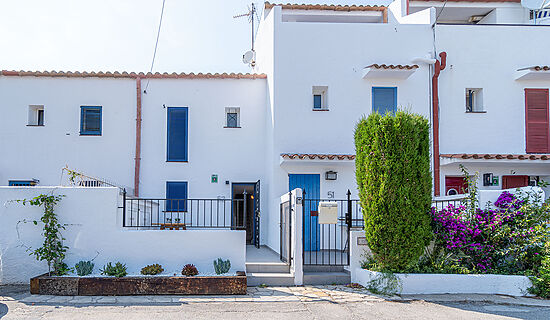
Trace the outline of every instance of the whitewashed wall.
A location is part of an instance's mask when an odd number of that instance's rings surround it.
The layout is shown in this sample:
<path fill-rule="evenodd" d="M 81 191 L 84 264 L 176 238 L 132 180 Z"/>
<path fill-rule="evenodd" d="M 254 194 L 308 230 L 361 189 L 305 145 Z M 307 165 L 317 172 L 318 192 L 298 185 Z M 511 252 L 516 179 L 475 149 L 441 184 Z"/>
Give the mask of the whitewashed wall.
<path fill-rule="evenodd" d="M 533 39 L 548 39 L 550 30 L 547 26 L 515 26 L 493 25 L 480 26 L 472 25 L 436 25 L 436 43 L 437 51 L 447 51 L 447 68 L 441 72 L 439 84 L 440 114 L 440 150 L 441 154 L 456 153 L 478 153 L 525 154 L 525 88 L 550 88 L 550 81 L 515 80 L 517 69 L 530 66 L 547 64 L 550 43 L 546 41 L 533 41 Z M 491 172 L 497 174 L 506 174 L 549 175 L 548 164 L 525 161 L 518 163 L 482 161 L 466 165 L 480 170 L 480 173 Z M 465 100 L 465 88 L 483 88 L 483 101 L 485 113 L 466 113 Z M 457 172 L 458 165 L 441 168 L 441 194 L 445 194 L 444 177 Z"/>
<path fill-rule="evenodd" d="M 181 272 L 181 268 L 188 263 L 195 263 L 200 273 L 214 273 L 212 261 L 219 257 L 231 260 L 232 267 L 231 272 L 245 270 L 245 232 L 225 230 L 159 230 L 141 231 L 122 228 L 122 211 L 117 207 L 121 204 L 118 189 L 114 188 L 25 187 L 0 187 L 0 284 L 15 283 L 27 283 L 29 278 L 43 273 L 47 271 L 46 263 L 37 261 L 25 251 L 25 247 L 39 247 L 43 241 L 41 225 L 36 226 L 32 223 L 20 223 L 24 220 L 30 221 L 39 219 L 42 214 L 41 208 L 16 203 L 11 200 L 32 198 L 40 194 L 52 192 L 57 195 L 66 195 L 55 209 L 61 223 L 68 224 L 63 234 L 66 239 L 65 243 L 69 248 L 66 261 L 70 267 L 80 260 L 89 260 L 97 256 L 94 261 L 96 273 L 105 263 L 120 261 L 127 264 L 129 273 L 138 273 L 143 266 L 154 263 L 161 263 L 167 272 Z"/>
<path fill-rule="evenodd" d="M 107 179 L 128 186 L 133 186 L 133 162 L 135 145 L 136 92 L 134 79 L 24 77 L 12 77 L 0 76 L 0 148 L 2 155 L 0 159 L 0 185 L 8 185 L 8 180 L 22 180 L 39 179 L 41 185 L 59 185 L 61 176 L 61 169 L 67 165 L 71 168 L 81 170 L 88 174 Z M 102 106 L 102 136 L 80 136 L 80 106 Z M 44 127 L 27 126 L 29 105 L 44 105 Z"/>
<path fill-rule="evenodd" d="M 355 125 L 361 117 L 372 112 L 372 86 L 397 86 L 398 107 L 429 116 L 430 98 L 429 94 L 430 78 L 428 66 L 422 65 L 408 80 L 394 80 L 390 79 L 368 80 L 362 78 L 362 68 L 374 63 L 399 64 L 411 64 L 414 58 L 423 57 L 433 49 L 431 29 L 429 25 L 399 25 L 391 16 L 389 24 L 365 23 L 338 23 L 282 22 L 282 7 L 273 7 L 265 20 L 274 31 L 273 49 L 265 44 L 264 50 L 270 50 L 273 54 L 274 73 L 268 89 L 271 95 L 272 140 L 273 146 L 269 153 L 267 163 L 271 172 L 270 183 L 270 211 L 275 213 L 278 208 L 278 197 L 288 191 L 288 173 L 293 173 L 294 168 L 281 168 L 280 153 L 330 153 L 355 154 L 353 135 Z M 330 111 L 312 111 L 312 86 L 328 86 L 328 106 Z M 270 215 L 276 221 L 269 221 L 274 231 L 269 233 L 268 245 L 276 250 L 280 236 L 275 231 L 278 225 L 278 216 Z M 342 187 L 337 190 L 340 194 L 349 188 L 353 191 L 356 187 L 353 175 L 343 174 L 341 179 Z M 323 167 L 309 173 L 320 173 Z M 259 69 L 269 69 L 260 65 Z"/>

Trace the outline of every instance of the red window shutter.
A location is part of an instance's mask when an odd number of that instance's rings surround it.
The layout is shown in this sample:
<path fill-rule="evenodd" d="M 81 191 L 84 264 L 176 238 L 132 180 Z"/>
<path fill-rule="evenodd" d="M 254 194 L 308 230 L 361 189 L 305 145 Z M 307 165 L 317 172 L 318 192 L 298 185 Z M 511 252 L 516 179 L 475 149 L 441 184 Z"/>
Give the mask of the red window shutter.
<path fill-rule="evenodd" d="M 510 189 L 515 188 L 524 187 L 529 185 L 529 177 L 525 175 L 518 175 L 514 176 L 503 176 L 502 179 L 502 189 Z"/>
<path fill-rule="evenodd" d="M 450 190 L 454 190 L 459 194 L 463 194 L 468 191 L 468 185 L 466 179 L 463 177 L 454 177 L 446 176 L 445 179 L 445 195 L 450 195 L 448 194 Z"/>
<path fill-rule="evenodd" d="M 526 153 L 548 153 L 550 144 L 549 131 L 549 89 L 525 89 L 525 105 L 526 135 Z"/>

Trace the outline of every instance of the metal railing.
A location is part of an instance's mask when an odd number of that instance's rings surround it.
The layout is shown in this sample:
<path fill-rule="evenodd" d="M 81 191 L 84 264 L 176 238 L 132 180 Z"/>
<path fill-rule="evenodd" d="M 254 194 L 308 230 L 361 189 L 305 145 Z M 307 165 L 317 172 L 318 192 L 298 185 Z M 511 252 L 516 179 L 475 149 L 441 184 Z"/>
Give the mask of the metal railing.
<path fill-rule="evenodd" d="M 457 207 L 461 205 L 466 205 L 468 201 L 468 197 L 459 197 L 461 198 L 443 199 L 433 199 L 432 202 L 432 208 L 434 208 L 439 211 L 442 210 L 450 205 Z"/>
<path fill-rule="evenodd" d="M 118 184 L 103 178 L 99 178 L 90 176 L 78 171 L 70 169 L 67 165 L 62 170 L 60 185 L 64 185 L 82 187 L 114 187 L 119 188 L 121 193 L 129 192 L 133 192 L 133 189 Z"/>
<path fill-rule="evenodd" d="M 143 229 L 175 230 L 198 229 L 202 228 L 209 229 L 230 229 L 241 230 L 246 229 L 247 213 L 247 202 L 243 199 L 175 199 L 153 198 L 127 198 L 124 194 L 123 207 L 123 227 Z"/>

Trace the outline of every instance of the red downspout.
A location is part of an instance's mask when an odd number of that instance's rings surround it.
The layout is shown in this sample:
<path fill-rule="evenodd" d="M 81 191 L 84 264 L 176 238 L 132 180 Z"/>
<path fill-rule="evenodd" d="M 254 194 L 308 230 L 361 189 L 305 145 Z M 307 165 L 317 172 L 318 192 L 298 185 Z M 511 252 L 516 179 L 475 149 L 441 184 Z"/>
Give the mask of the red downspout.
<path fill-rule="evenodd" d="M 137 76 L 136 81 L 136 91 L 137 95 L 136 104 L 136 135 L 135 158 L 135 164 L 134 187 L 134 196 L 139 197 L 140 168 L 141 152 L 141 124 L 142 120 L 141 85 L 141 78 Z"/>
<path fill-rule="evenodd" d="M 432 79 L 432 117 L 433 139 L 433 153 L 434 169 L 433 167 L 434 175 L 434 195 L 439 197 L 440 193 L 440 164 L 439 141 L 439 110 L 438 87 L 438 80 L 440 73 L 440 71 L 445 69 L 446 65 L 446 61 L 447 53 L 442 51 L 439 55 L 441 59 L 440 61 L 436 59 L 434 67 L 434 73 Z"/>

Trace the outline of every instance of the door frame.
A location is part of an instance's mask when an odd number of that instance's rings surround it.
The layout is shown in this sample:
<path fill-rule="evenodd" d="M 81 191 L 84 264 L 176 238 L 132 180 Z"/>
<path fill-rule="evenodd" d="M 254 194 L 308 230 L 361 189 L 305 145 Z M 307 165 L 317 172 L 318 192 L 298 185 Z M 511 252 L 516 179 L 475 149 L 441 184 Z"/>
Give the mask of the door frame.
<path fill-rule="evenodd" d="M 237 186 L 252 186 L 254 191 L 250 194 L 254 196 L 256 193 L 256 186 L 257 182 L 231 182 L 231 199 L 233 199 L 234 192 L 234 187 Z M 251 229 L 252 237 L 252 241 L 251 245 L 254 245 L 255 238 L 256 226 L 255 227 L 256 221 L 255 217 L 257 210 L 256 205 L 256 201 L 251 201 L 253 202 L 253 206 L 252 211 L 253 212 Z M 233 205 L 232 208 L 232 219 L 236 218 L 235 217 L 235 213 L 233 211 Z M 245 222 L 245 233 L 246 231 L 246 220 Z"/>

